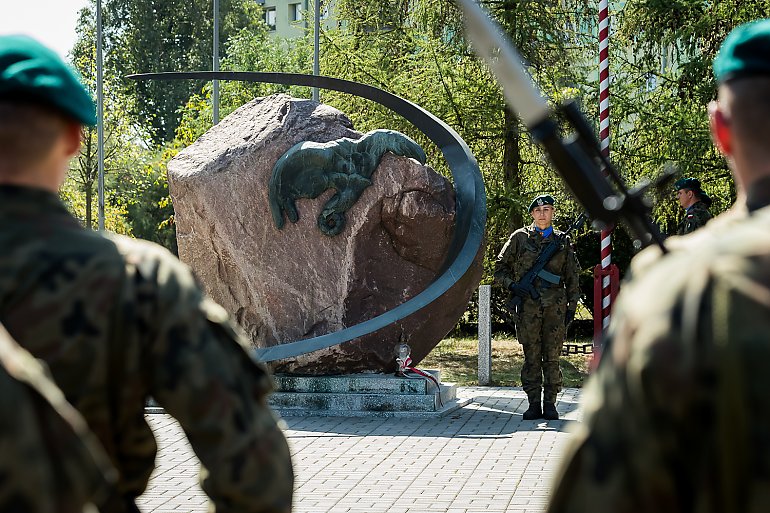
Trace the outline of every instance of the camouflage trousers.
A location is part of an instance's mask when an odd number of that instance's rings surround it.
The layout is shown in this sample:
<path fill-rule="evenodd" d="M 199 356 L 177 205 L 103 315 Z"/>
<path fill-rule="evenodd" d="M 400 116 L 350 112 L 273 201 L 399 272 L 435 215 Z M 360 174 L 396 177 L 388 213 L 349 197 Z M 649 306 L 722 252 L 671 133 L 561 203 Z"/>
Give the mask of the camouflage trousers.
<path fill-rule="evenodd" d="M 517 337 L 524 349 L 524 362 L 521 373 L 522 386 L 530 402 L 540 402 L 542 389 L 544 402 L 555 402 L 556 397 L 562 386 L 562 375 L 559 364 L 559 360 L 564 339 L 566 335 L 565 317 L 566 309 L 566 302 L 558 302 L 545 306 L 541 302 L 527 299 L 524 304 L 516 323 Z"/>

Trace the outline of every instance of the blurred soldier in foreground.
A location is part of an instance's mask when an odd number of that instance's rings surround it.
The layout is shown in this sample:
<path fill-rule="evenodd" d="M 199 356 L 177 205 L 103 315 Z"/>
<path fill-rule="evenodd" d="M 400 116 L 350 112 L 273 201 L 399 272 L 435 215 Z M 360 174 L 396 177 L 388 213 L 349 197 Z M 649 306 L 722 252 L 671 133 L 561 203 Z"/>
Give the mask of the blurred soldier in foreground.
<path fill-rule="evenodd" d="M 709 208 L 712 199 L 702 190 L 700 181 L 694 178 L 684 178 L 679 180 L 675 183 L 676 195 L 680 205 L 685 211 L 684 218 L 680 223 L 677 230 L 677 235 L 684 235 L 690 233 L 703 226 L 712 218 Z"/>
<path fill-rule="evenodd" d="M 562 378 L 559 361 L 567 327 L 574 317 L 579 296 L 578 276 L 580 271 L 578 262 L 568 237 L 562 232 L 554 230 L 552 223 L 555 201 L 551 195 L 542 195 L 534 199 L 529 210 L 534 222 L 531 226 L 518 229 L 509 238 L 498 257 L 494 276 L 497 283 L 510 292 L 516 335 L 524 350 L 524 362 L 521 373 L 522 384 L 530 405 L 523 415 L 524 421 L 537 419 L 556 420 L 558 415 L 555 405 L 557 395 L 561 388 Z"/>
<path fill-rule="evenodd" d="M 96 122 L 93 102 L 82 85 L 54 53 L 25 36 L 0 36 L 0 286 L 0 320 L 19 344 L 49 365 L 54 380 L 100 440 L 119 473 L 118 498 L 101 511 L 136 511 L 134 499 L 143 492 L 154 467 L 156 442 L 144 418 L 144 405 L 150 396 L 179 421 L 202 464 L 202 489 L 209 495 L 217 512 L 290 512 L 294 477 L 287 442 L 265 400 L 273 385 L 267 371 L 250 358 L 223 309 L 202 295 L 188 268 L 161 247 L 146 242 L 86 231 L 66 210 L 57 195 L 70 160 L 80 149 L 81 124 L 92 125 Z"/>
<path fill-rule="evenodd" d="M 636 257 L 632 266 L 633 278 L 624 286 L 618 298 L 608 336 L 609 348 L 583 395 L 584 418 L 568 450 L 549 512 L 755 512 L 770 511 L 770 395 L 766 379 L 770 372 L 770 142 L 770 19 L 737 27 L 724 42 L 713 64 L 719 87 L 718 99 L 709 106 L 711 132 L 716 145 L 728 160 L 747 213 L 734 212 L 723 222 L 719 219 L 676 244 L 667 255 L 652 247 Z M 688 250 L 688 240 L 697 240 L 697 250 Z"/>
<path fill-rule="evenodd" d="M 111 493 L 111 482 L 116 476 L 99 444 L 81 416 L 64 398 L 61 392 L 46 375 L 40 363 L 11 339 L 4 327 L 0 324 L 0 512 L 47 513 L 82 513 L 107 500 Z"/>

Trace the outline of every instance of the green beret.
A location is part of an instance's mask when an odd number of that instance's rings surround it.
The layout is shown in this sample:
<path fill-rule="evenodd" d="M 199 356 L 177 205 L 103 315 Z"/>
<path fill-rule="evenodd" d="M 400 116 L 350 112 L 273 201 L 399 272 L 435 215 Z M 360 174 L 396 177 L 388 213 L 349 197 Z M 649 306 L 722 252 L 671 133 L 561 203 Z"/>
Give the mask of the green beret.
<path fill-rule="evenodd" d="M 540 195 L 535 198 L 532 202 L 529 207 L 529 212 L 532 212 L 536 207 L 545 205 L 549 205 L 553 206 L 555 203 L 555 199 L 550 195 Z"/>
<path fill-rule="evenodd" d="M 97 122 L 94 103 L 90 95 L 72 70 L 60 59 L 56 53 L 29 37 L 18 35 L 0 36 L 0 100 L 20 101 L 51 106 L 82 124 L 93 126 Z"/>
<path fill-rule="evenodd" d="M 713 69 L 716 80 L 720 83 L 735 79 L 756 76 L 770 76 L 770 19 L 762 19 L 740 25 L 731 32 L 724 41 L 713 63 Z"/>
<path fill-rule="evenodd" d="M 675 182 L 674 186 L 676 190 L 689 189 L 697 192 L 701 192 L 701 185 L 699 180 L 691 177 L 683 178 Z"/>

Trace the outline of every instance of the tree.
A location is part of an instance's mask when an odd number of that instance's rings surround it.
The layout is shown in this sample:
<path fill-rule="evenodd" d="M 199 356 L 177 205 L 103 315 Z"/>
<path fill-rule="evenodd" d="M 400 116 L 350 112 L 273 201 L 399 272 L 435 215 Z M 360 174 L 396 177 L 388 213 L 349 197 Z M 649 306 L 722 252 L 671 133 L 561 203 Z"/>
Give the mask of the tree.
<path fill-rule="evenodd" d="M 489 71 L 473 53 L 464 35 L 461 16 L 453 2 L 446 0 L 338 0 L 334 15 L 340 22 L 340 28 L 323 32 L 321 73 L 375 85 L 417 103 L 442 119 L 458 131 L 476 156 L 485 182 L 488 196 L 487 255 L 485 262 L 485 280 L 490 280 L 496 255 L 510 231 L 529 221 L 526 210 L 533 195 L 548 191 L 566 199 L 568 195 L 542 153 L 524 134 L 519 121 L 505 105 L 499 88 Z M 514 38 L 537 80 L 556 101 L 591 90 L 597 86 L 584 80 L 586 41 L 596 44 L 589 22 L 592 13 L 582 1 L 549 2 L 539 1 L 489 1 L 486 5 Z M 361 99 L 324 91 L 321 100 L 346 112 L 360 131 L 388 127 L 404 132 L 423 144 L 432 166 L 447 174 L 437 148 L 431 146 L 409 123 L 383 108 Z M 559 223 L 565 227 L 576 208 L 568 201 L 561 205 Z"/>
<path fill-rule="evenodd" d="M 104 103 L 104 147 L 105 179 L 116 181 L 129 172 L 131 162 L 137 159 L 138 150 L 134 142 L 136 132 L 132 128 L 127 112 L 128 100 L 120 94 L 113 77 L 107 75 L 106 80 Z M 80 153 L 71 163 L 64 190 L 68 191 L 66 196 L 76 215 L 82 218 L 85 226 L 91 229 L 94 225 L 94 210 L 96 206 L 96 184 L 98 177 L 97 132 L 96 127 L 84 127 Z M 96 48 L 95 7 L 93 3 L 89 6 L 81 10 L 76 30 L 78 37 L 70 55 L 72 62 L 92 96 L 96 97 Z M 109 216 L 115 221 L 114 228 L 118 231 L 130 231 L 125 224 L 116 221 L 123 211 L 120 202 L 119 196 L 112 194 L 104 209 L 112 207 L 116 212 Z M 76 198 L 77 193 L 83 194 L 82 200 Z"/>
<path fill-rule="evenodd" d="M 121 183 L 116 184 L 117 192 L 123 199 L 126 220 L 131 225 L 131 233 L 136 237 L 158 243 L 170 250 L 174 254 L 178 253 L 174 220 L 174 212 L 168 189 L 167 172 L 167 162 L 178 153 L 179 148 L 168 148 L 159 152 L 146 162 L 139 164 Z"/>
<path fill-rule="evenodd" d="M 664 2 L 657 0 L 629 0 L 618 14 L 618 27 L 613 46 L 619 49 L 614 55 L 613 80 L 613 157 L 625 175 L 633 180 L 656 175 L 664 163 L 673 162 L 681 169 L 681 176 L 696 176 L 714 199 L 713 212 L 718 213 L 733 204 L 736 194 L 734 183 L 724 160 L 712 145 L 708 129 L 707 104 L 716 96 L 716 85 L 712 75 L 711 64 L 723 40 L 732 29 L 743 22 L 770 16 L 770 4 L 760 0 L 725 0 L 718 2 L 699 0 L 679 0 Z M 683 212 L 671 197 L 670 189 L 656 192 L 655 219 L 666 232 L 673 232 Z"/>
<path fill-rule="evenodd" d="M 213 37 L 213 14 L 211 0 L 107 0 L 104 14 L 106 52 L 108 65 L 118 78 L 134 73 L 166 71 L 203 71 L 212 69 Z M 203 81 L 134 81 L 122 79 L 120 83 L 123 91 L 134 100 L 131 104 L 131 112 L 139 124 L 150 126 L 151 142 L 157 145 L 173 140 L 180 118 L 179 109 L 184 106 L 192 94 L 201 90 Z M 264 26 L 259 5 L 252 0 L 220 0 L 220 40 L 223 47 L 231 37 L 245 28 L 256 31 Z"/>

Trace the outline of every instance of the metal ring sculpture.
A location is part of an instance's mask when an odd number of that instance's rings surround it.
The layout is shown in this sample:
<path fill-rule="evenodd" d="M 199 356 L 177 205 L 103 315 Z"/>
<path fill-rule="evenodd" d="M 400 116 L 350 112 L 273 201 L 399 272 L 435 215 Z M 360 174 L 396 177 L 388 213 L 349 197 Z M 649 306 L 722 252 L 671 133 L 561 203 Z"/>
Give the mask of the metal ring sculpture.
<path fill-rule="evenodd" d="M 235 72 L 164 72 L 129 75 L 132 80 L 180 80 L 188 79 L 209 80 L 227 80 L 316 87 L 350 94 L 374 101 L 388 108 L 408 120 L 440 148 L 447 162 L 454 180 L 456 195 L 456 214 L 455 229 L 448 253 L 437 278 L 422 292 L 398 306 L 376 317 L 339 331 L 311 338 L 255 350 L 255 357 L 265 362 L 287 359 L 348 342 L 372 333 L 400 321 L 424 308 L 448 291 L 468 273 L 483 241 L 486 218 L 486 199 L 484 185 L 476 160 L 467 145 L 455 131 L 440 119 L 413 103 L 400 97 L 369 85 L 329 77 L 286 73 Z"/>

